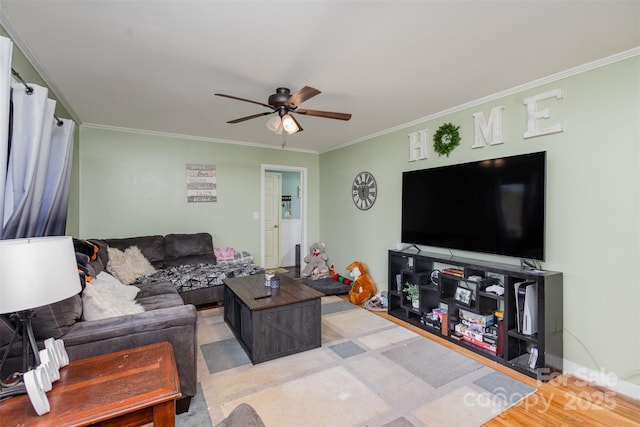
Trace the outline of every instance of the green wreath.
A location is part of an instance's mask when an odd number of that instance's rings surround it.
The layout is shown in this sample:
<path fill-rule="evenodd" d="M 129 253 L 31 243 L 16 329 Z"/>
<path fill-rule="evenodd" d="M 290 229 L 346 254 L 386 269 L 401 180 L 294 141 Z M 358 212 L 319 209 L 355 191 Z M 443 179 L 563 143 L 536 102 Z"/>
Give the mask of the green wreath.
<path fill-rule="evenodd" d="M 433 146 L 435 151 L 440 155 L 445 155 L 448 157 L 452 150 L 459 145 L 461 139 L 458 131 L 461 126 L 456 126 L 451 123 L 446 123 L 439 127 L 433 137 L 434 144 Z"/>

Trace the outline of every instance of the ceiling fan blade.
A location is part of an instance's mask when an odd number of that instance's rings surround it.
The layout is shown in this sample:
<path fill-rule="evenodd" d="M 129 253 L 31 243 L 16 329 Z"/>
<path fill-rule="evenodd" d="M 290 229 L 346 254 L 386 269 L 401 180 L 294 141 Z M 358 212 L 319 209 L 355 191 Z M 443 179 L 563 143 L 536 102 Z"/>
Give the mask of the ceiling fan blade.
<path fill-rule="evenodd" d="M 352 115 L 348 113 L 344 113 L 324 111 L 304 109 L 299 109 L 295 111 L 296 113 L 311 116 L 335 119 L 349 121 Z"/>
<path fill-rule="evenodd" d="M 248 102 L 266 107 L 272 109 L 274 109 L 274 107 L 270 105 L 260 102 L 242 98 L 230 95 L 216 93 L 213 95 L 224 97 L 241 101 Z"/>
<path fill-rule="evenodd" d="M 290 116 L 296 124 L 298 128 L 298 131 L 295 133 L 300 132 L 304 130 L 301 126 L 299 122 L 296 120 L 294 116 L 290 114 Z"/>
<path fill-rule="evenodd" d="M 225 122 L 227 123 L 234 124 L 249 120 L 271 114 L 272 114 L 276 111 L 268 111 L 270 112 L 265 112 L 252 115 L 240 118 L 233 120 Z"/>
<path fill-rule="evenodd" d="M 316 89 L 311 87 L 306 86 L 301 89 L 295 93 L 286 101 L 284 105 L 289 108 L 295 108 L 305 101 L 321 93 L 320 91 Z"/>

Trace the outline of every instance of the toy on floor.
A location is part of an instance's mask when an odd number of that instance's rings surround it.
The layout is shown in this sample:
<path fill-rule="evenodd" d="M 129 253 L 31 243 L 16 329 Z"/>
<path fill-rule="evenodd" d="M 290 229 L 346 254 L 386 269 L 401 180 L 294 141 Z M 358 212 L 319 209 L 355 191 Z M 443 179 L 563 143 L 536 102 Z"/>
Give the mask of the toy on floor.
<path fill-rule="evenodd" d="M 332 278 L 336 273 L 335 270 L 335 266 L 332 262 L 332 264 L 330 264 L 329 269 L 329 274 Z"/>
<path fill-rule="evenodd" d="M 345 268 L 350 271 L 350 275 L 353 279 L 353 284 L 349 294 L 350 302 L 356 305 L 360 305 L 372 297 L 376 294 L 377 288 L 375 284 L 369 275 L 366 266 L 362 263 L 358 261 L 355 261 Z"/>
<path fill-rule="evenodd" d="M 307 263 L 306 265 L 301 273 L 301 277 L 307 277 L 312 276 L 312 279 L 316 279 L 327 276 L 329 273 L 329 269 L 326 263 L 328 257 L 325 252 L 325 244 L 316 242 L 310 246 L 310 253 L 303 259 Z"/>
<path fill-rule="evenodd" d="M 363 307 L 371 311 L 387 311 L 388 301 L 387 291 L 383 291 L 380 293 L 375 295 L 368 300 L 364 302 Z"/>
<path fill-rule="evenodd" d="M 346 277 L 340 275 L 336 273 L 337 274 L 333 274 L 332 277 L 334 280 L 344 284 L 344 285 L 349 286 L 352 284 L 352 280 Z"/>

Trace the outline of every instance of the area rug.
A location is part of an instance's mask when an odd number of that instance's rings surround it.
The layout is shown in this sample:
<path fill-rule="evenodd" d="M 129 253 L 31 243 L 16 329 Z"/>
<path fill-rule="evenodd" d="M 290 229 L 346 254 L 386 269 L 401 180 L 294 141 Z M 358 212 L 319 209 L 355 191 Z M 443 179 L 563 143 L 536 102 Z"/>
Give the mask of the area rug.
<path fill-rule="evenodd" d="M 200 350 L 198 356 L 199 395 L 194 398 L 190 412 L 177 416 L 177 425 L 182 427 L 216 425 L 241 403 L 247 403 L 255 409 L 267 427 L 296 426 L 306 427 L 369 426 L 404 427 L 417 426 L 480 426 L 531 394 L 535 389 L 370 312 L 351 304 L 336 296 L 322 298 L 322 347 L 253 366 L 223 319 L 223 308 L 215 308 L 198 312 L 198 337 Z"/>

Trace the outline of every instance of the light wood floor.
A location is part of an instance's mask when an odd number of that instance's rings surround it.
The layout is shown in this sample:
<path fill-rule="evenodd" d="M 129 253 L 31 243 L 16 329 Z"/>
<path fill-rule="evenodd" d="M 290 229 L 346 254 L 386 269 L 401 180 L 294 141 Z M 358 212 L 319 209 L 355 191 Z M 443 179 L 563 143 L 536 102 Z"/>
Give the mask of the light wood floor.
<path fill-rule="evenodd" d="M 640 426 L 640 401 L 631 399 L 601 387 L 590 385 L 570 375 L 561 375 L 546 383 L 540 383 L 533 379 L 483 357 L 414 326 L 393 317 L 384 312 L 374 312 L 382 317 L 409 329 L 429 339 L 467 356 L 500 372 L 537 389 L 537 392 L 484 425 L 487 426 L 576 426 Z"/>

